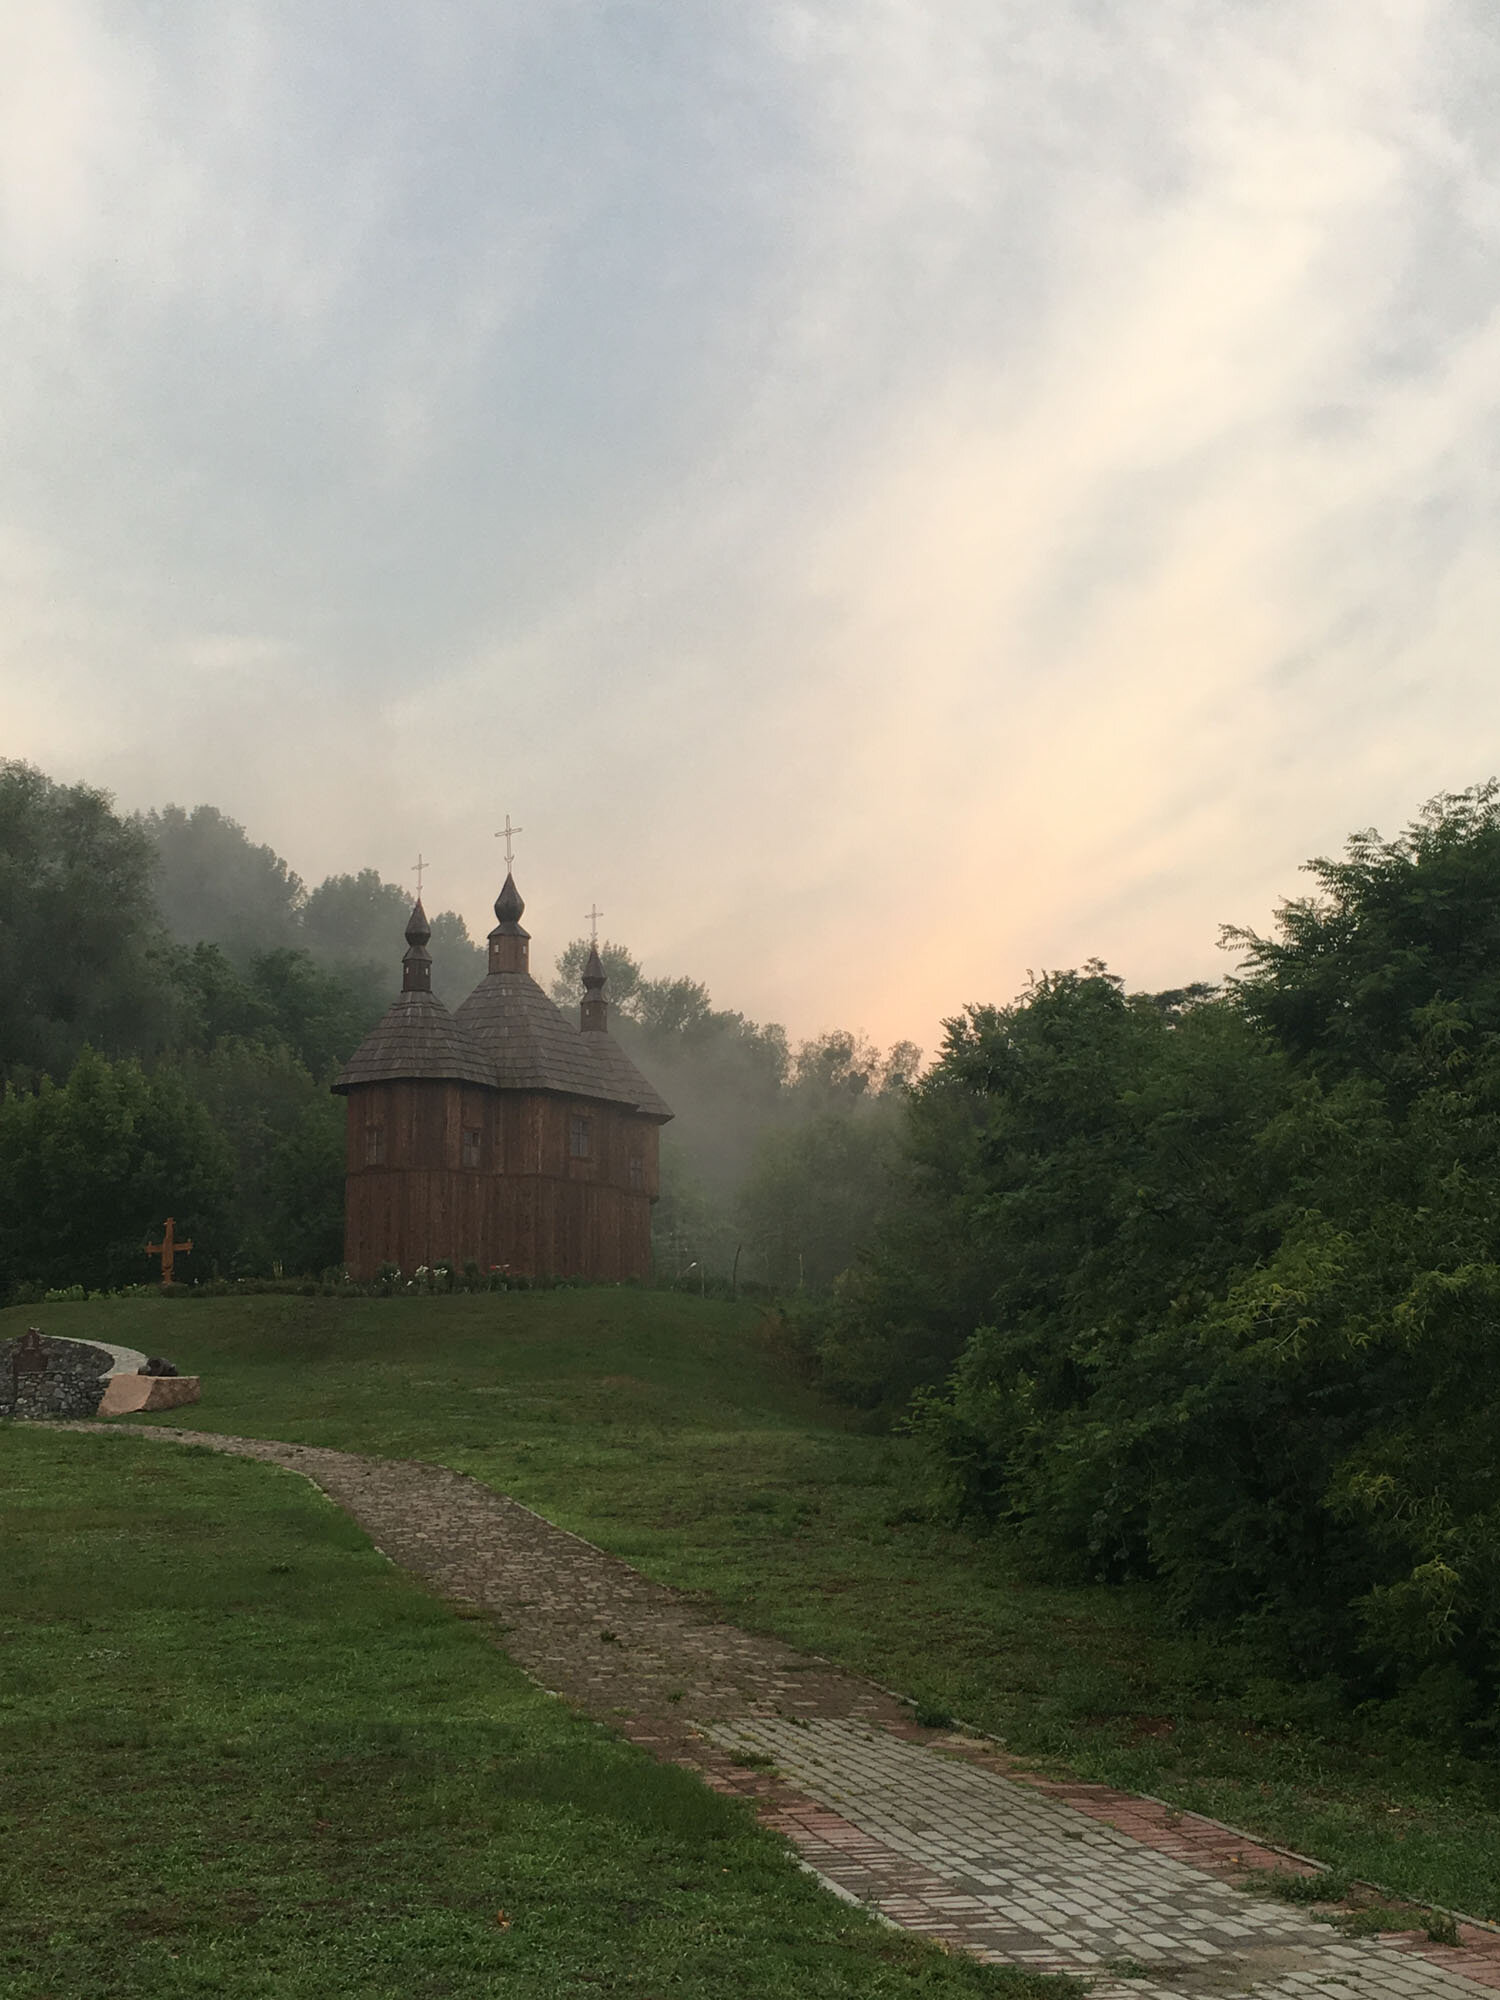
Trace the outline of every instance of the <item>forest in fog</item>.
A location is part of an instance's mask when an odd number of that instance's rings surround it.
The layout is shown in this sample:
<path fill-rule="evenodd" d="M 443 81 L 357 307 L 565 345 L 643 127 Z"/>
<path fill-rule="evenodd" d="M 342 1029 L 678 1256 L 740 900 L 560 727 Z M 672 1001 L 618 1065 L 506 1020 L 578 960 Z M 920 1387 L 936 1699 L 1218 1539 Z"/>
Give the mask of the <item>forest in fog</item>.
<path fill-rule="evenodd" d="M 307 886 L 285 860 L 211 805 L 120 816 L 105 795 L 11 762 L 0 767 L 0 1071 L 8 1090 L 0 1120 L 0 1171 L 8 1197 L 0 1231 L 0 1290 L 122 1286 L 151 1276 L 141 1247 L 169 1211 L 195 1244 L 192 1276 L 243 1278 L 326 1272 L 341 1260 L 345 1108 L 327 1086 L 397 992 L 411 893 L 367 869 Z M 625 946 L 604 944 L 612 1027 L 677 1113 L 663 1137 L 663 1195 L 654 1215 L 658 1271 L 694 1284 L 824 1285 L 849 1263 L 867 1235 L 888 1179 L 900 1098 L 921 1057 L 906 1044 L 883 1054 L 850 1030 L 792 1045 L 784 1029 L 714 1006 L 706 987 L 687 976 L 649 978 Z M 434 989 L 451 1008 L 485 975 L 485 953 L 453 911 L 431 915 Z M 564 1011 L 576 1010 L 586 941 L 574 940 L 561 955 L 550 991 Z"/>

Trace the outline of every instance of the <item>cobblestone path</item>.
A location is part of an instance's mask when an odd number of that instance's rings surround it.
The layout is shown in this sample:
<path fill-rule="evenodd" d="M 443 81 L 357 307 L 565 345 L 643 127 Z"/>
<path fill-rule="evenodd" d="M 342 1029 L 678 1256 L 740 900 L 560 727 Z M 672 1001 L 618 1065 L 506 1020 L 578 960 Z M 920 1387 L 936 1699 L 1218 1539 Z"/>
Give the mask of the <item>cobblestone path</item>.
<path fill-rule="evenodd" d="M 717 1621 L 706 1609 L 471 1479 L 441 1467 L 162 1427 L 79 1424 L 65 1427 L 196 1445 L 277 1464 L 307 1476 L 356 1519 L 386 1555 L 449 1598 L 479 1606 L 496 1619 L 506 1652 L 538 1681 L 660 1756 L 697 1770 L 716 1789 L 747 1797 L 833 1889 L 898 1923 L 996 1961 L 1091 1978 L 1093 2000 L 1458 2000 L 1500 1990 L 1500 1933 L 1464 1925 L 1462 1948 L 1433 1946 L 1420 1936 L 1348 1939 L 1294 1907 L 1247 1896 L 1232 1883 L 1288 1859 L 1213 1823 L 1098 1786 L 1057 1784 L 1026 1773 L 990 1742 L 918 1727 L 897 1698 L 827 1662 Z"/>

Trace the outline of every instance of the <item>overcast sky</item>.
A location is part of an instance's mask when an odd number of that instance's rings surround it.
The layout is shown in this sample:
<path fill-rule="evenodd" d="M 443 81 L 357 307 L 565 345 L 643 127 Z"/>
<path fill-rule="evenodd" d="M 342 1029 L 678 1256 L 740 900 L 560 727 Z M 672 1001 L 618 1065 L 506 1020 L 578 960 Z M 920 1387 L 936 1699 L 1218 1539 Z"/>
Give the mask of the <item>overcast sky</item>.
<path fill-rule="evenodd" d="M 371 864 L 396 881 L 429 856 L 429 907 L 457 906 L 482 937 L 503 868 L 493 832 L 510 812 L 536 959 L 547 969 L 592 902 L 651 971 L 703 978 L 717 1001 L 805 1034 L 838 1023 L 935 1047 L 942 1015 L 1016 993 L 1028 971 L 1101 956 L 1135 988 L 1221 975 L 1220 922 L 1265 924 L 1306 858 L 1500 768 L 1497 409 L 1500 405 L 1500 29 L 1493 1 L 1387 0 L 733 0 L 213 0 L 0 1 L 0 752 L 112 789 L 122 807 L 213 802 L 310 879 Z"/>

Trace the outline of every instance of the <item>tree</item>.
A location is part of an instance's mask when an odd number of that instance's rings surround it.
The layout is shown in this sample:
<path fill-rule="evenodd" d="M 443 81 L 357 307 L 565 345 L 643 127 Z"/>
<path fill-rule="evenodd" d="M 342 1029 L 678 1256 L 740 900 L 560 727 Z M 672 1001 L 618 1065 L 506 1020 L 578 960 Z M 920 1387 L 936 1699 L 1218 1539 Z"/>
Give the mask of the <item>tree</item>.
<path fill-rule="evenodd" d="M 204 1109 L 169 1071 L 148 1076 L 133 1058 L 115 1062 L 85 1047 L 62 1086 L 46 1080 L 35 1092 L 9 1091 L 0 1105 L 0 1266 L 7 1282 L 103 1288 L 144 1281 L 151 1275 L 143 1245 L 170 1212 L 206 1267 L 223 1248 L 223 1222 L 231 1193 L 231 1156 Z"/>
<path fill-rule="evenodd" d="M 317 1272 L 342 1263 L 344 1237 L 345 1107 L 342 1101 L 323 1094 L 304 1106 L 290 1131 L 277 1146 L 269 1168 L 268 1189 L 273 1205 L 273 1238 L 278 1250 L 278 1260 L 287 1270 L 305 1273 Z"/>
<path fill-rule="evenodd" d="M 338 1260 L 341 1246 L 305 1265 L 301 1247 L 305 1216 L 324 1218 L 331 1201 L 342 1216 L 344 1107 L 274 1032 L 255 1039 L 223 1034 L 208 1049 L 190 1050 L 172 1060 L 184 1088 L 202 1105 L 232 1156 L 232 1193 L 224 1218 L 225 1247 L 220 1260 L 226 1275 L 270 1275 L 276 1264 L 295 1270 L 320 1269 Z M 304 1126 L 319 1132 L 330 1122 L 338 1128 L 338 1158 L 320 1189 L 305 1179 L 290 1198 L 283 1149 L 296 1145 Z"/>
<path fill-rule="evenodd" d="M 269 846 L 253 843 L 238 823 L 208 804 L 188 812 L 173 804 L 138 816 L 134 823 L 154 851 L 153 890 L 164 920 L 173 937 L 189 947 L 204 941 L 218 946 L 241 968 L 256 954 L 295 947 L 300 941 L 300 918 L 305 895 L 303 882 Z"/>
<path fill-rule="evenodd" d="M 641 966 L 626 947 L 607 940 L 597 947 L 606 978 L 605 997 L 615 1018 L 637 1019 L 636 998 L 642 979 Z M 582 976 L 592 945 L 591 939 L 572 940 L 556 961 L 556 973 L 549 992 L 554 1002 L 565 1011 L 578 1005 L 582 994 Z"/>
<path fill-rule="evenodd" d="M 404 934 L 414 900 L 408 891 L 384 881 L 374 869 L 328 877 L 308 894 L 302 912 L 302 943 L 317 963 L 338 974 L 370 1004 L 386 1005 L 399 986 L 398 966 L 404 948 Z M 433 988 L 449 1006 L 458 1005 L 485 973 L 485 955 L 470 939 L 462 918 L 451 912 L 441 912 L 430 920 Z"/>
<path fill-rule="evenodd" d="M 704 1285 L 708 1276 L 727 1277 L 733 1272 L 739 1237 L 734 1218 L 681 1152 L 664 1145 L 661 1158 L 660 1195 L 652 1214 L 653 1267 L 658 1277 L 672 1283 L 684 1282 L 696 1287 Z"/>
<path fill-rule="evenodd" d="M 305 952 L 281 949 L 259 956 L 250 963 L 249 990 L 268 1010 L 273 1030 L 314 1077 L 325 1080 L 348 1058 L 384 1010 L 380 996 L 352 986 L 345 978 L 319 968 Z"/>
<path fill-rule="evenodd" d="M 162 1046 L 170 1033 L 173 996 L 156 957 L 163 942 L 151 895 L 151 847 L 139 828 L 117 817 L 106 794 L 85 786 L 61 787 L 25 763 L 0 762 L 0 1074 L 30 1084 L 44 1073 L 63 1074 L 87 1042 L 117 1054 L 147 1054 Z"/>
<path fill-rule="evenodd" d="M 444 909 L 430 918 L 433 989 L 448 1007 L 455 1009 L 487 973 L 486 949 L 472 940 L 462 916 Z"/>
<path fill-rule="evenodd" d="M 1441 1078 L 1454 1036 L 1500 1033 L 1500 783 L 1492 780 L 1459 793 L 1438 795 L 1398 837 L 1384 842 L 1373 828 L 1350 836 L 1343 861 L 1320 856 L 1306 864 L 1322 894 L 1287 901 L 1279 909 L 1274 937 L 1226 926 L 1224 943 L 1246 954 L 1238 989 L 1243 1008 L 1291 1052 L 1327 1074 L 1364 1073 L 1407 1097 Z"/>
<path fill-rule="evenodd" d="M 607 941 L 601 947 L 612 1032 L 673 1108 L 675 1118 L 662 1137 L 663 1196 L 653 1219 L 653 1235 L 670 1263 L 686 1234 L 703 1243 L 723 1275 L 731 1268 L 737 1239 L 733 1219 L 734 1202 L 759 1131 L 776 1115 L 788 1064 L 787 1037 L 779 1024 L 760 1025 L 733 1011 L 714 1009 L 707 987 L 687 977 L 648 979 L 627 947 Z M 590 940 L 574 939 L 559 957 L 551 995 L 566 1009 L 578 1000 Z"/>
<path fill-rule="evenodd" d="M 863 1099 L 899 1093 L 915 1080 L 921 1064 L 921 1050 L 907 1040 L 894 1045 L 887 1056 L 865 1038 L 845 1030 L 833 1030 L 798 1045 L 789 1068 L 788 1085 L 800 1108 L 819 1109 L 846 1107 Z"/>
<path fill-rule="evenodd" d="M 337 973 L 365 1007 L 388 1000 L 399 987 L 397 971 L 413 897 L 371 869 L 328 877 L 311 891 L 272 847 L 252 842 L 242 827 L 212 806 L 201 805 L 188 812 L 176 806 L 138 816 L 135 823 L 154 851 L 153 885 L 165 922 L 173 937 L 190 949 L 205 944 L 218 948 L 237 971 L 245 972 L 253 960 L 280 951 L 304 950 L 320 967 Z M 434 988 L 450 1007 L 466 996 L 484 972 L 484 953 L 470 938 L 462 918 L 448 910 L 431 919 Z"/>
<path fill-rule="evenodd" d="M 206 1053 L 222 1040 L 278 1039 L 276 1016 L 270 1001 L 243 977 L 218 945 L 201 942 L 189 949 L 176 945 L 163 959 L 178 996 L 179 1004 L 174 1041 L 179 1050 Z"/>
<path fill-rule="evenodd" d="M 1010 1008 L 975 1008 L 950 1025 L 942 1057 L 913 1093 L 898 1202 L 869 1261 L 842 1288 L 821 1345 L 825 1376 L 858 1397 L 917 1395 L 912 1419 L 954 1504 L 1009 1526 L 1048 1575 L 1157 1576 L 1180 1615 L 1249 1635 L 1276 1665 L 1394 1703 L 1405 1725 L 1473 1739 L 1500 1726 L 1500 1511 L 1493 1468 L 1500 1441 L 1500 1268 L 1493 1223 L 1500 1200 L 1500 796 L 1490 784 L 1434 801 L 1398 840 L 1356 834 L 1344 861 L 1311 863 L 1325 893 L 1284 906 L 1272 938 L 1233 932 L 1249 963 L 1227 992 L 1130 996 L 1098 966 L 1042 978 Z"/>
<path fill-rule="evenodd" d="M 769 1128 L 760 1138 L 738 1201 L 747 1243 L 758 1253 L 767 1281 L 778 1288 L 826 1287 L 851 1267 L 872 1240 L 890 1196 L 891 1174 L 897 1151 L 900 1118 L 893 1104 L 870 1103 L 854 1108 L 822 1111 L 791 1126 Z"/>

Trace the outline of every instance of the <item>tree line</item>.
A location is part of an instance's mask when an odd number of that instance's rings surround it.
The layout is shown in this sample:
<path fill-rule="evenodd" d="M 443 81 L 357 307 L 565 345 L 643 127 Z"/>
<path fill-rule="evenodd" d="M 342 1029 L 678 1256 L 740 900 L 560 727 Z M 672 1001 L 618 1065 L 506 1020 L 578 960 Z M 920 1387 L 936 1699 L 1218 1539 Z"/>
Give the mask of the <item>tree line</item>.
<path fill-rule="evenodd" d="M 211 805 L 122 816 L 99 790 L 59 784 L 22 762 L 0 764 L 0 1296 L 75 1285 L 104 1290 L 151 1276 L 141 1247 L 169 1211 L 194 1243 L 192 1273 L 230 1276 L 317 1273 L 338 1265 L 342 1252 L 344 1107 L 327 1086 L 394 995 L 410 894 L 368 869 L 307 886 L 281 857 Z M 678 1112 L 664 1139 L 664 1195 L 654 1219 L 660 1271 L 688 1282 L 826 1283 L 864 1242 L 895 1146 L 897 1100 L 919 1054 L 905 1045 L 884 1055 L 846 1030 L 793 1046 L 783 1028 L 715 1007 L 706 988 L 688 977 L 650 979 L 624 946 L 605 945 L 613 1026 Z M 452 1006 L 484 975 L 485 957 L 455 912 L 432 917 L 433 988 Z M 560 957 L 553 997 L 575 1007 L 587 942 L 575 939 Z"/>
<path fill-rule="evenodd" d="M 0 763 L 0 1288 L 114 1287 L 150 1276 L 141 1245 L 169 1211 L 194 1239 L 194 1270 L 245 1273 L 318 1269 L 338 1261 L 342 1236 L 343 1111 L 326 1084 L 388 1002 L 391 923 L 399 940 L 407 902 L 373 872 L 332 878 L 309 891 L 281 859 L 211 807 L 122 818 L 96 789 L 58 784 L 26 764 Z M 450 976 L 472 948 L 457 917 L 442 920 Z"/>

